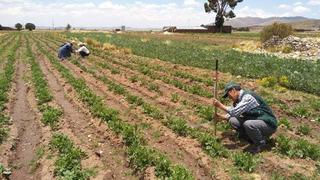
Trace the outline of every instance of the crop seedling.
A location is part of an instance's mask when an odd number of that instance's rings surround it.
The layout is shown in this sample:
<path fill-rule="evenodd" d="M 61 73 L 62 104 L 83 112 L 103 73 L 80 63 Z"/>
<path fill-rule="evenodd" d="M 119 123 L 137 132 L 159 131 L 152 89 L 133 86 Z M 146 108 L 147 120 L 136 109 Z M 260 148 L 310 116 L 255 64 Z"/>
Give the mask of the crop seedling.
<path fill-rule="evenodd" d="M 148 89 L 152 91 L 159 92 L 160 90 L 159 91 L 159 86 L 155 84 L 151 83 L 150 85 L 149 83 Z"/>
<path fill-rule="evenodd" d="M 132 76 L 128 79 L 133 83 L 138 82 L 138 76 L 136 75 Z"/>
<path fill-rule="evenodd" d="M 38 41 L 37 46 L 42 53 L 45 54 L 53 65 L 61 74 L 75 89 L 79 95 L 81 100 L 86 104 L 93 115 L 108 123 L 109 127 L 115 132 L 121 134 L 125 142 L 128 147 L 127 151 L 130 162 L 130 166 L 137 171 L 141 171 L 150 166 L 156 166 L 156 175 L 160 178 L 166 178 L 171 179 L 172 175 L 173 175 L 172 170 L 175 166 L 162 154 L 145 146 L 144 140 L 140 134 L 138 128 L 122 121 L 118 116 L 118 112 L 113 109 L 109 108 L 104 105 L 103 100 L 87 87 L 85 81 L 74 77 L 69 70 L 59 63 L 53 55 L 49 53 L 41 47 Z M 144 111 L 154 117 L 160 119 L 164 118 L 157 108 L 143 104 Z M 57 174 L 61 174 L 60 169 L 64 170 L 69 161 L 63 156 L 57 160 L 56 165 L 61 168 L 56 169 Z M 74 170 L 72 169 L 71 178 L 80 179 L 75 177 L 83 177 L 87 174 L 81 173 L 84 171 L 78 171 L 80 166 L 76 165 Z M 69 152 L 73 153 L 69 156 L 74 156 L 77 158 L 73 162 L 79 162 L 79 150 L 74 150 Z M 63 147 L 70 146 L 71 143 L 67 143 Z M 68 168 L 73 168 L 69 164 Z M 183 175 L 185 176 L 189 176 L 188 174 Z M 188 172 L 187 170 L 182 172 Z M 61 147 L 59 144 L 58 147 Z"/>
<path fill-rule="evenodd" d="M 279 135 L 276 140 L 276 151 L 282 154 L 286 155 L 290 157 L 307 158 L 307 157 L 313 159 L 313 160 L 317 160 L 320 159 L 320 146 L 315 144 L 310 143 L 307 141 L 303 139 L 294 140 L 284 136 L 285 135 Z"/>
<path fill-rule="evenodd" d="M 234 165 L 238 167 L 239 169 L 250 173 L 253 172 L 260 161 L 257 157 L 249 153 L 245 152 L 234 153 L 233 159 Z"/>
<path fill-rule="evenodd" d="M 208 121 L 212 121 L 212 115 L 214 110 L 212 106 L 203 106 L 199 105 L 196 107 L 196 111 L 201 118 L 203 118 L 203 120 Z"/>
<path fill-rule="evenodd" d="M 285 118 L 280 118 L 278 122 L 278 126 L 282 125 L 288 129 L 291 130 L 292 128 L 291 123 L 290 125 L 289 119 Z"/>
<path fill-rule="evenodd" d="M 171 96 L 171 101 L 175 103 L 177 103 L 180 99 L 180 97 L 178 93 L 172 93 Z"/>
<path fill-rule="evenodd" d="M 296 117 L 305 118 L 309 117 L 311 114 L 307 109 L 307 108 L 301 105 L 295 107 L 291 110 L 291 114 Z"/>
<path fill-rule="evenodd" d="M 298 132 L 301 134 L 306 135 L 310 134 L 311 130 L 311 128 L 307 125 L 302 125 L 298 127 Z"/>

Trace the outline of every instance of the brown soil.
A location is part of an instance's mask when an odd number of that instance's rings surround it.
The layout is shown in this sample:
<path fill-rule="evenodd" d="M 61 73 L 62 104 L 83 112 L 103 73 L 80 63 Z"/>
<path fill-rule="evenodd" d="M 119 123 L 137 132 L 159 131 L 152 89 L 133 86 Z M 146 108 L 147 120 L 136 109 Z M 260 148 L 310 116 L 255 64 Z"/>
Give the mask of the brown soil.
<path fill-rule="evenodd" d="M 99 173 L 93 179 L 136 179 L 138 178 L 131 175 L 131 171 L 128 167 L 124 150 L 120 140 L 113 134 L 110 131 L 106 126 L 99 126 L 99 121 L 93 118 L 83 105 L 78 102 L 71 87 L 64 82 L 57 72 L 52 67 L 43 56 L 38 56 L 39 58 L 40 65 L 48 81 L 49 86 L 53 91 L 54 98 L 56 102 L 64 111 L 64 115 L 59 126 L 61 132 L 68 135 L 75 143 L 78 146 L 87 153 L 88 157 L 83 163 L 83 167 L 94 168 Z"/>
<path fill-rule="evenodd" d="M 15 95 L 16 99 L 13 103 L 10 108 L 10 113 L 12 120 L 15 125 L 17 129 L 17 136 L 13 145 L 11 149 L 14 152 L 10 156 L 10 166 L 13 168 L 11 178 L 24 180 L 29 179 L 39 179 L 39 174 L 35 173 L 31 173 L 30 165 L 31 161 L 35 158 L 35 153 L 37 146 L 40 142 L 41 136 L 41 128 L 37 120 L 37 117 L 34 110 L 30 106 L 27 94 L 30 89 L 26 84 L 24 80 L 24 76 L 26 72 L 26 65 L 19 59 L 18 65 L 17 74 L 15 85 Z"/>

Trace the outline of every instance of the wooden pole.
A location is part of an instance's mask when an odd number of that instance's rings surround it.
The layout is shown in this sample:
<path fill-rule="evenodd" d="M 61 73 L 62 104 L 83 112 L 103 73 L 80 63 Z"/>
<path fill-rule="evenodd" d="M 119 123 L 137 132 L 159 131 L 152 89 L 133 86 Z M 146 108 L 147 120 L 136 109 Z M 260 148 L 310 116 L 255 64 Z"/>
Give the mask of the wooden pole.
<path fill-rule="evenodd" d="M 214 90 L 213 95 L 214 93 L 214 98 L 217 99 L 218 83 L 218 59 L 215 58 L 215 69 L 214 80 L 215 78 L 214 85 Z M 216 128 L 218 119 L 217 118 L 217 108 L 214 104 L 215 103 L 213 99 L 214 112 L 212 119 L 214 120 L 214 135 L 216 135 Z"/>

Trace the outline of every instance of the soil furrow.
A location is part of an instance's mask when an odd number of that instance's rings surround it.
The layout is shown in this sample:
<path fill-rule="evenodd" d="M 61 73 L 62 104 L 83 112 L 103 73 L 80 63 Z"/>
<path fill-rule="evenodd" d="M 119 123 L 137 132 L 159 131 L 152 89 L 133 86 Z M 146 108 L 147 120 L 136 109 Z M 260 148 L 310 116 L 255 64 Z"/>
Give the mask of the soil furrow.
<path fill-rule="evenodd" d="M 37 116 L 34 110 L 30 106 L 27 93 L 30 89 L 25 82 L 24 78 L 27 68 L 23 61 L 19 58 L 18 63 L 17 75 L 15 85 L 15 98 L 16 98 L 10 108 L 10 112 L 12 120 L 15 125 L 17 129 L 17 136 L 15 140 L 14 144 L 11 149 L 14 151 L 10 157 L 10 166 L 13 167 L 12 179 L 19 179 L 23 180 L 30 179 L 39 179 L 39 175 L 36 173 L 31 174 L 30 163 L 35 157 L 35 153 L 37 146 L 40 142 L 42 132 L 41 131 L 41 127 L 38 122 Z"/>
<path fill-rule="evenodd" d="M 43 56 L 38 56 L 39 58 L 40 65 L 48 81 L 49 86 L 53 91 L 54 98 L 56 102 L 64 111 L 64 116 L 62 121 L 59 126 L 61 131 L 76 141 L 74 142 L 87 152 L 89 158 L 82 163 L 85 165 L 94 168 L 98 173 L 95 179 L 137 179 L 137 177 L 132 176 L 126 160 L 124 149 L 119 139 L 110 132 L 106 126 L 99 126 L 98 121 L 90 116 L 89 112 L 84 112 L 84 107 L 79 107 L 80 103 L 76 103 L 77 99 L 71 87 L 64 82 L 58 74 L 51 66 Z"/>

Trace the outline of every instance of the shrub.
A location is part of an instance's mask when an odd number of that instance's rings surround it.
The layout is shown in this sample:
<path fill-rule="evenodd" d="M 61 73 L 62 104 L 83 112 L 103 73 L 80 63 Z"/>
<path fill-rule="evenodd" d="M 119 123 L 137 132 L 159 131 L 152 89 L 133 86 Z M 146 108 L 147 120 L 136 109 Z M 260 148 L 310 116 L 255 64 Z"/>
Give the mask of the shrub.
<path fill-rule="evenodd" d="M 293 29 L 291 25 L 280 23 L 274 23 L 274 24 L 264 27 L 260 35 L 260 38 L 262 42 L 264 42 L 268 40 L 274 36 L 279 36 L 280 38 L 284 38 L 288 36 L 293 34 Z"/>
<path fill-rule="evenodd" d="M 291 46 L 287 45 L 285 46 L 283 46 L 282 49 L 282 53 L 288 54 L 292 52 L 293 50 L 293 48 Z"/>

